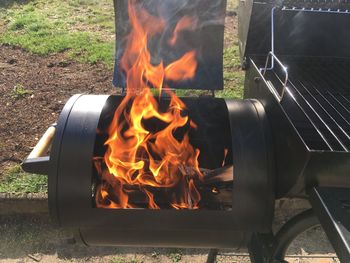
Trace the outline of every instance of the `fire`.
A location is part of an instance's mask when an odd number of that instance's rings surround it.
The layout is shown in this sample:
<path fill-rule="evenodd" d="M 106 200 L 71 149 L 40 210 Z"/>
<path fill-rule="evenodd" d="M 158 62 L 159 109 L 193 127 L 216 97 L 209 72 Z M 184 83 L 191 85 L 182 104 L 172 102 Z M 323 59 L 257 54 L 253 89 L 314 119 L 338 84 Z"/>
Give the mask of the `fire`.
<path fill-rule="evenodd" d="M 180 19 L 175 28 L 173 34 L 172 38 L 168 40 L 169 45 L 173 46 L 175 45 L 178 38 L 179 33 L 184 30 L 186 29 L 190 30 L 194 30 L 196 27 L 197 21 L 194 19 L 188 16 L 184 16 L 184 17 Z"/>
<path fill-rule="evenodd" d="M 157 65 L 151 64 L 151 55 L 147 47 L 149 38 L 162 32 L 166 25 L 165 21 L 161 18 L 150 15 L 147 11 L 136 5 L 137 0 L 128 0 L 128 10 L 131 30 L 127 38 L 125 51 L 121 59 L 121 67 L 126 77 L 127 93 L 115 112 L 114 117 L 108 129 L 107 149 L 103 160 L 107 169 L 103 169 L 100 162 L 95 160 L 97 170 L 103 182 L 96 188 L 96 207 L 113 208 L 134 208 L 143 207 L 137 202 L 146 203 L 149 209 L 159 209 L 160 205 L 157 201 L 155 196 L 160 194 L 169 207 L 177 209 L 197 209 L 201 198 L 197 185 L 201 181 L 203 176 L 199 168 L 198 158 L 200 151 L 192 146 L 189 139 L 188 130 L 197 127 L 184 112 L 186 108 L 185 104 L 167 87 L 167 81 L 179 81 L 195 77 L 197 64 L 195 51 L 189 51 L 172 63 L 165 66 L 162 61 Z M 166 93 L 169 98 L 169 102 L 166 110 L 160 110 L 159 100 L 152 95 L 151 88 L 157 89 L 160 93 Z M 192 20 L 187 17 L 179 21 L 169 42 L 174 46 L 178 34 L 181 29 L 188 27 Z M 155 120 L 162 125 L 154 131 L 149 129 L 144 124 Z M 180 129 L 187 130 L 178 138 L 173 134 Z"/>

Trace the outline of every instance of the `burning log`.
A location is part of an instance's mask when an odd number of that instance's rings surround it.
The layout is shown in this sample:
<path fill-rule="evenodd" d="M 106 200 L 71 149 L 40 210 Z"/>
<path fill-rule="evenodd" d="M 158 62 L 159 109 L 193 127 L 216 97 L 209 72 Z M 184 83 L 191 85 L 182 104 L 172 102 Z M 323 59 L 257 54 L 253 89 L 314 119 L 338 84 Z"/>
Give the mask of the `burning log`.
<path fill-rule="evenodd" d="M 168 198 L 179 189 L 177 188 L 172 189 L 164 188 L 158 188 L 150 186 L 138 187 L 134 185 L 124 185 L 124 189 L 128 194 L 128 198 L 135 207 L 140 208 L 148 208 L 148 204 L 149 202 L 147 193 L 152 193 L 154 197 L 154 200 L 160 208 L 171 208 L 169 204 L 172 201 Z M 232 205 L 232 189 L 228 187 L 224 188 L 204 186 L 205 185 L 198 187 L 201 194 L 201 199 L 199 204 L 201 208 L 205 208 L 216 209 L 223 207 L 227 207 Z M 119 197 L 111 188 L 108 192 L 109 200 L 118 203 Z M 187 205 L 189 209 L 193 209 L 193 204 L 189 195 L 187 199 L 188 201 Z"/>
<path fill-rule="evenodd" d="M 232 205 L 232 185 L 234 177 L 233 174 L 233 165 L 229 165 L 212 170 L 201 168 L 199 169 L 203 176 L 201 179 L 196 178 L 194 183 L 197 185 L 201 196 L 200 206 L 203 207 L 213 209 L 226 209 Z M 160 187 L 148 185 L 128 184 L 124 184 L 121 186 L 124 192 L 128 194 L 128 199 L 132 200 L 132 204 L 139 208 L 147 208 L 149 201 L 149 193 L 153 194 L 155 203 L 161 208 L 170 208 L 168 203 L 171 203 L 170 196 L 173 196 L 177 191 L 181 191 L 180 188 L 184 186 L 181 184 L 174 187 Z M 116 184 L 121 183 L 117 180 L 113 179 L 114 177 L 109 175 L 108 169 L 103 164 L 104 160 L 102 157 L 94 158 L 95 163 L 98 162 L 98 174 L 102 175 L 102 180 L 108 179 L 106 182 L 108 195 L 111 202 L 119 203 L 118 201 L 120 197 L 114 191 Z M 182 166 L 178 168 L 183 177 L 192 177 L 198 172 L 194 167 Z M 195 208 L 188 191 L 186 206 L 190 209 Z M 150 160 L 143 158 L 137 158 L 136 162 L 143 161 L 148 164 Z"/>
<path fill-rule="evenodd" d="M 203 177 L 204 184 L 211 185 L 219 183 L 229 183 L 233 182 L 234 178 L 234 170 L 233 165 L 228 165 L 209 171 L 207 170 L 203 172 L 204 178 Z"/>
<path fill-rule="evenodd" d="M 199 168 L 203 175 L 203 178 L 202 183 L 205 185 L 213 185 L 219 183 L 229 183 L 233 182 L 234 178 L 234 169 L 233 165 L 228 165 L 212 170 L 203 168 Z M 185 175 L 191 175 L 196 173 L 195 169 L 193 167 L 185 166 L 181 166 L 179 169 L 185 177 Z M 147 163 L 149 162 L 149 160 L 144 158 L 137 158 L 134 162 L 143 161 Z M 94 157 L 95 161 L 103 161 L 103 157 Z"/>

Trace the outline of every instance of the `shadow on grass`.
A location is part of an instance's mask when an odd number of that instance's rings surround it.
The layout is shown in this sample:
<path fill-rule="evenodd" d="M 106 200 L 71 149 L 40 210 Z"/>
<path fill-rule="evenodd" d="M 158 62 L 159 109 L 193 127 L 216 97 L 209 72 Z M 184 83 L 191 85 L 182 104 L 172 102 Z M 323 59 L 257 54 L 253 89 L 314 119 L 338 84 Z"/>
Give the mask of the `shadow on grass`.
<path fill-rule="evenodd" d="M 0 8 L 6 8 L 4 9 L 10 8 L 14 5 L 16 4 L 18 5 L 29 4 L 27 3 L 32 2 L 32 0 L 1 0 L 0 3 Z"/>

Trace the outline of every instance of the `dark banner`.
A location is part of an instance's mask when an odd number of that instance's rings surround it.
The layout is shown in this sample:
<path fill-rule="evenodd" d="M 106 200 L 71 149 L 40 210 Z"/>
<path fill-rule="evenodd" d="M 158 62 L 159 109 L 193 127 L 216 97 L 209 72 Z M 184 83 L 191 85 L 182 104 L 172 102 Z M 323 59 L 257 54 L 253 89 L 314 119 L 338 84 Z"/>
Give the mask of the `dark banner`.
<path fill-rule="evenodd" d="M 151 56 L 151 61 L 152 65 L 157 65 L 162 62 L 165 68 L 166 67 L 179 60 L 185 55 L 190 52 L 194 52 L 196 63 L 195 75 L 192 79 L 186 78 L 174 81 L 165 79 L 166 85 L 173 89 L 187 89 L 218 90 L 223 89 L 223 47 L 226 0 L 119 0 L 115 0 L 117 11 L 117 42 L 115 68 L 113 84 L 118 87 L 125 88 L 126 73 L 121 66 L 120 62 L 126 49 L 129 34 L 133 29 L 131 25 L 128 10 L 128 5 L 130 1 L 136 6 L 137 13 L 136 14 L 142 21 L 143 11 L 155 18 L 152 21 L 153 24 L 161 24 L 162 28 L 156 32 L 148 35 L 147 43 L 147 47 Z"/>

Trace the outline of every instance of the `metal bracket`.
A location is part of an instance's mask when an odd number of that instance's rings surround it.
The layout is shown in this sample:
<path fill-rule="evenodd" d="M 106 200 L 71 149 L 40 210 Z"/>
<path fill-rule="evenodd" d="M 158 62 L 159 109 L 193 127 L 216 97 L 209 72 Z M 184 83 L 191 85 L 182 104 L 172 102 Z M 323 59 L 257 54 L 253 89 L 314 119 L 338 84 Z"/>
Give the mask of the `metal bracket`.
<path fill-rule="evenodd" d="M 260 69 L 260 71 L 265 78 L 266 71 L 275 69 L 275 61 L 276 61 L 278 65 L 282 68 L 282 70 L 285 75 L 285 77 L 281 93 L 279 93 L 271 82 L 267 82 L 271 91 L 276 98 L 279 102 L 283 99 L 287 85 L 289 76 L 287 67 L 281 62 L 275 54 L 275 32 L 274 27 L 275 29 L 274 23 L 275 11 L 277 7 L 273 7 L 271 11 L 271 50 L 268 54 L 266 60 L 265 67 Z M 269 68 L 268 66 L 270 59 L 271 57 L 271 65 Z"/>
<path fill-rule="evenodd" d="M 25 159 L 21 165 L 22 169 L 27 172 L 31 173 L 48 175 L 50 157 L 48 156 L 44 156 L 47 152 L 52 142 L 56 129 L 56 123 L 53 123 L 47 130 L 40 139 L 37 144 L 33 149 L 26 159 Z"/>

